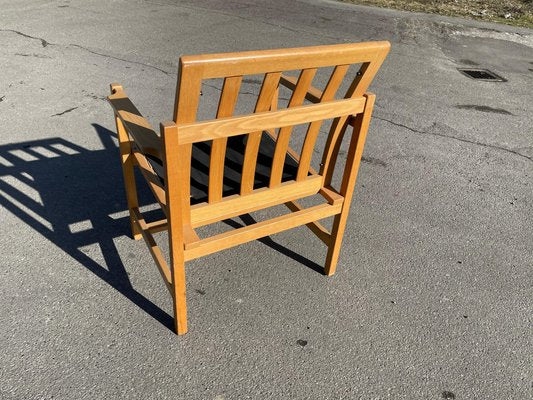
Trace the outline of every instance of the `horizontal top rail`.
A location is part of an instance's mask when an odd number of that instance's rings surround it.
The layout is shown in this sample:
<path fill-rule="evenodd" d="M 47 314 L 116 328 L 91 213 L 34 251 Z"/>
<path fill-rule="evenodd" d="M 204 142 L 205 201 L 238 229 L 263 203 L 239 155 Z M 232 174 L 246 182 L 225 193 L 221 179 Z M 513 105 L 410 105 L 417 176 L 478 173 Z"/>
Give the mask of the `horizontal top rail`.
<path fill-rule="evenodd" d="M 384 57 L 390 48 L 390 43 L 386 41 L 379 42 L 369 42 L 345 44 L 314 46 L 302 48 L 294 48 L 228 53 L 182 56 L 181 63 L 184 68 L 197 69 L 202 79 L 208 79 L 239 75 L 249 75 L 277 71 L 285 71 L 297 69 L 317 68 L 343 64 L 354 64 L 371 61 L 376 58 Z"/>

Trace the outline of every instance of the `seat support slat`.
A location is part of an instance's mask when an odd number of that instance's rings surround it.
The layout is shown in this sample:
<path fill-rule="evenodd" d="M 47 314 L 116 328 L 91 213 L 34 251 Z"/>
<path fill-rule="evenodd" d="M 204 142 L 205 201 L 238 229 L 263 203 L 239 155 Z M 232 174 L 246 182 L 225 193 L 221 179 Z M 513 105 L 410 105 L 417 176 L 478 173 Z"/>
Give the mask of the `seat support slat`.
<path fill-rule="evenodd" d="M 168 229 L 168 222 L 166 218 L 161 220 L 155 221 L 150 223 L 146 223 L 146 228 L 151 234 L 169 230 Z M 184 238 L 184 244 L 191 243 L 201 240 L 200 239 L 194 229 L 189 225 L 185 225 L 183 234 Z"/>
<path fill-rule="evenodd" d="M 321 224 L 317 221 L 312 221 L 314 222 L 307 223 L 306 226 L 325 244 L 329 246 L 331 235 L 329 231 Z M 300 204 L 295 201 L 291 201 L 284 204 L 293 212 L 299 211 L 304 209 Z"/>
<path fill-rule="evenodd" d="M 296 199 L 313 195 L 319 192 L 322 186 L 322 177 L 317 175 L 309 176 L 307 180 L 298 182 L 292 181 L 283 182 L 280 186 L 272 189 L 266 188 L 257 189 L 246 195 L 239 195 L 227 196 L 221 201 L 215 204 L 211 204 L 203 203 L 191 206 L 191 227 L 196 227 L 205 225 L 222 220 L 258 210 L 263 208 L 275 206 Z"/>
<path fill-rule="evenodd" d="M 341 205 L 335 205 L 323 204 L 268 220 L 210 237 L 185 246 L 185 260 L 187 261 L 244 243 L 266 236 L 274 234 L 321 219 L 338 214 L 341 209 Z"/>
<path fill-rule="evenodd" d="M 155 222 L 146 223 L 146 227 L 149 232 L 153 234 L 154 233 L 156 233 L 168 230 L 168 223 L 167 219 L 161 219 L 163 220 L 153 221 Z"/>

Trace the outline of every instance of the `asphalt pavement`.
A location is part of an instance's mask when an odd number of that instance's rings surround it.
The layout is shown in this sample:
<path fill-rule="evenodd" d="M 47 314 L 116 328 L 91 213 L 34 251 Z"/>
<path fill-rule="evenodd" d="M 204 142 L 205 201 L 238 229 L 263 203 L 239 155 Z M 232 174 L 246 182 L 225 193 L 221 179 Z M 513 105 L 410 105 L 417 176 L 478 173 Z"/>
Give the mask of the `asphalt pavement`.
<path fill-rule="evenodd" d="M 532 399 L 533 388 L 533 30 L 325 1 L 250 1 L 0 0 L 0 399 Z M 180 338 L 171 331 L 171 300 L 144 243 L 131 240 L 111 109 L 105 100 L 110 82 L 119 82 L 154 126 L 172 117 L 179 55 L 365 41 L 390 40 L 393 49 L 371 87 L 377 98 L 336 276 L 329 278 L 317 272 L 325 257 L 325 246 L 303 227 L 190 262 L 187 266 L 189 333 Z M 505 78 L 506 82 L 475 81 L 458 72 L 460 67 L 488 69 Z M 244 102 L 259 90 L 257 80 L 250 79 L 241 86 Z M 205 83 L 202 96 L 212 107 L 218 86 Z M 144 211 L 155 209 L 147 188 L 139 188 Z M 200 231 L 204 235 L 229 228 L 223 224 Z M 257 219 L 278 214 L 277 208 L 253 215 Z M 301 143 L 301 135 L 294 134 L 293 145 Z M 237 217 L 231 225 L 244 223 Z M 165 250 L 165 235 L 159 236 Z"/>

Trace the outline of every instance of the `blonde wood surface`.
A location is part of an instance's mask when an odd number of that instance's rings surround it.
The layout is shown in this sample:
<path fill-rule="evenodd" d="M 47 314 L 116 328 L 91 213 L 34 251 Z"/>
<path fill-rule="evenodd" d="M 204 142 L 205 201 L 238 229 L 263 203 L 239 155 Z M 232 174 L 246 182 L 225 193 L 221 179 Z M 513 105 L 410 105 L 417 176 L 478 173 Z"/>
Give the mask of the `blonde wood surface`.
<path fill-rule="evenodd" d="M 213 140 L 211 149 L 209 173 L 208 198 L 209 203 L 219 202 L 222 198 L 225 156 L 226 150 L 227 138 Z M 217 118 L 228 117 L 232 115 L 236 104 L 242 79 L 242 76 L 225 78 L 217 113 Z"/>
<path fill-rule="evenodd" d="M 308 209 L 304 209 L 285 215 L 244 227 L 240 228 L 204 239 L 186 246 L 185 253 L 185 261 L 190 260 L 232 247 L 246 242 L 277 233 L 302 225 L 334 215 L 340 212 L 341 205 L 336 205 L 322 204 Z"/>
<path fill-rule="evenodd" d="M 316 221 L 315 221 L 305 224 L 324 244 L 329 245 L 330 241 L 330 233 L 323 225 Z M 304 209 L 300 204 L 295 201 L 289 201 L 284 204 L 293 212 L 300 211 Z"/>
<path fill-rule="evenodd" d="M 187 56 L 181 58 L 183 64 L 200 71 L 204 79 L 218 78 L 227 76 L 260 74 L 275 71 L 287 71 L 347 64 L 356 64 L 373 60 L 384 59 L 390 48 L 390 42 L 373 42 L 329 45 L 269 50 Z M 366 86 L 362 92 L 366 91 Z"/>
<path fill-rule="evenodd" d="M 130 224 L 132 232 L 132 236 L 135 240 L 139 240 L 142 236 L 140 231 L 135 223 L 135 217 L 132 209 L 138 207 L 138 203 L 136 186 L 134 174 L 134 166 L 131 142 L 123 122 L 116 114 L 115 116 L 115 120 L 119 145 L 120 156 L 127 202 L 130 216 Z M 122 90 L 122 86 L 115 84 L 111 84 L 111 93 Z"/>
<path fill-rule="evenodd" d="M 168 231 L 169 228 L 167 219 L 163 219 L 161 220 L 148 223 L 146 221 L 143 229 L 147 230 L 151 234 L 160 232 L 164 231 Z M 184 244 L 192 243 L 200 240 L 195 230 L 189 226 L 185 226 L 183 234 L 184 234 Z"/>
<path fill-rule="evenodd" d="M 312 156 L 318 134 L 324 120 L 318 120 L 309 124 L 304 143 L 302 147 L 297 174 L 297 181 L 304 179 L 308 174 Z M 319 102 L 330 101 L 333 99 L 350 65 L 341 65 L 336 66 L 328 82 L 324 91 L 321 95 Z"/>
<path fill-rule="evenodd" d="M 177 147 L 178 136 L 178 132 L 176 128 L 176 124 L 190 123 L 196 120 L 196 116 L 198 109 L 199 99 L 201 91 L 202 78 L 201 71 L 191 68 L 184 63 L 182 57 L 179 68 L 175 103 L 174 122 L 164 122 L 161 124 L 168 132 L 172 134 L 172 140 Z M 192 149 L 192 144 L 179 147 L 179 156 L 183 179 L 179 182 L 179 191 L 181 198 L 182 217 L 184 225 L 190 225 L 190 180 Z"/>
<path fill-rule="evenodd" d="M 183 240 L 185 245 L 199 241 L 200 239 L 195 230 L 189 225 L 185 225 L 183 228 Z"/>
<path fill-rule="evenodd" d="M 161 134 L 163 141 L 166 192 L 167 216 L 169 227 L 169 234 L 170 266 L 172 278 L 172 293 L 174 313 L 175 329 L 178 334 L 185 334 L 187 329 L 186 292 L 184 248 L 184 226 L 189 225 L 189 218 L 185 216 L 189 208 L 184 209 L 183 192 L 184 182 L 189 186 L 189 179 L 190 169 L 183 165 L 191 160 L 188 145 L 178 146 L 178 133 L 174 126 L 161 124 Z"/>
<path fill-rule="evenodd" d="M 279 95 L 279 86 L 277 86 L 273 95 L 272 98 L 270 109 L 272 111 L 274 111 L 278 109 Z"/>
<path fill-rule="evenodd" d="M 367 101 L 364 113 L 357 116 L 354 126 L 341 186 L 340 193 L 344 198 L 341 213 L 335 217 L 333 224 L 331 235 L 331 240 L 326 259 L 325 272 L 329 277 L 335 273 L 341 246 L 344 231 L 348 215 L 359 166 L 369 125 L 375 99 L 374 94 L 366 94 Z"/>
<path fill-rule="evenodd" d="M 315 104 L 298 106 L 282 110 L 261 112 L 255 114 L 216 119 L 208 121 L 179 125 L 180 136 L 179 140 L 180 144 L 188 144 L 206 141 L 226 137 L 230 137 L 256 131 L 262 131 L 279 127 L 287 127 L 340 116 L 346 116 L 360 113 L 363 109 L 365 101 L 361 96 L 360 98 L 346 99 Z"/>
<path fill-rule="evenodd" d="M 293 149 L 289 146 L 287 146 L 287 153 L 292 159 L 298 163 L 299 163 L 299 154 Z M 274 142 L 277 141 L 277 133 L 272 130 L 273 129 L 269 129 L 264 132 L 271 137 Z M 312 166 L 309 167 L 309 172 L 313 175 L 317 175 L 318 173 L 317 171 L 312 168 Z"/>
<path fill-rule="evenodd" d="M 214 204 L 207 204 L 203 203 L 197 204 L 191 207 L 191 226 L 196 227 L 208 224 L 277 205 L 282 204 L 288 201 L 313 195 L 320 191 L 322 183 L 322 177 L 317 176 L 311 176 L 305 181 L 296 182 L 294 181 L 287 181 L 274 189 L 262 188 L 256 190 L 246 195 L 235 195 L 224 198 L 221 202 Z"/>
<path fill-rule="evenodd" d="M 269 186 L 272 188 L 279 185 L 281 182 L 282 175 L 290 137 L 294 124 L 288 125 L 283 124 L 278 134 L 273 158 Z M 288 111 L 293 108 L 300 106 L 303 102 L 306 94 L 317 71 L 316 68 L 302 70 L 288 104 Z"/>
<path fill-rule="evenodd" d="M 331 187 L 327 186 L 323 186 L 320 191 L 319 193 L 324 197 L 329 204 L 336 204 L 340 203 L 344 201 L 344 197 L 341 194 Z"/>
<path fill-rule="evenodd" d="M 309 101 L 313 103 L 319 103 L 322 96 L 322 92 L 318 89 L 311 85 L 310 85 L 306 94 L 305 93 L 305 98 Z M 295 89 L 298 79 L 297 77 L 282 74 L 280 81 L 280 84 L 286 87 L 291 90 Z"/>
<path fill-rule="evenodd" d="M 122 86 L 115 84 L 111 84 L 111 88 L 112 94 L 107 98 L 115 112 L 115 118 L 119 118 L 129 135 L 131 135 L 137 145 L 144 154 L 148 154 L 160 158 L 161 156 L 161 142 L 159 137 L 155 132 L 150 124 L 142 115 L 126 95 L 123 90 Z"/>
<path fill-rule="evenodd" d="M 135 222 L 139 229 L 148 247 L 151 254 L 167 288 L 172 295 L 173 290 L 172 285 L 172 281 L 171 272 L 164 258 L 151 233 L 148 225 L 145 221 L 142 215 L 137 207 L 132 209 L 135 218 Z"/>
<path fill-rule="evenodd" d="M 133 157 L 134 157 L 141 172 L 146 180 L 149 187 L 165 213 L 167 209 L 166 204 L 166 195 L 164 187 L 161 186 L 161 182 L 153 170 L 153 169 L 143 154 L 139 152 L 134 150 Z"/>
<path fill-rule="evenodd" d="M 172 297 L 176 333 L 187 333 L 187 319 L 185 262 L 253 240 L 305 224 L 328 248 L 324 272 L 329 276 L 335 272 L 354 188 L 375 99 L 367 90 L 391 47 L 387 41 L 191 56 L 180 58 L 173 121 L 161 123 L 159 136 L 126 95 L 121 85 L 112 83 L 108 99 L 114 111 L 127 200 L 133 236 L 143 237 Z M 270 207 L 285 204 L 290 213 L 210 237 L 199 238 L 194 228 Z M 212 141 L 206 203 L 191 205 L 191 168 L 193 143 Z M 227 138 L 237 135 L 246 135 L 239 195 L 223 196 L 224 174 Z M 135 165 L 139 168 L 166 215 L 166 219 L 147 223 L 139 210 L 133 171 Z M 203 80 L 212 78 L 225 78 L 215 119 L 204 121 L 196 120 Z M 265 75 L 252 114 L 233 115 L 244 75 Z M 269 135 L 275 143 L 268 187 L 253 189 L 260 145 L 263 133 Z M 340 189 L 336 190 L 331 184 L 342 140 L 349 126 L 352 131 Z M 318 173 L 310 166 L 323 120 L 332 119 Z M 289 146 L 293 126 L 309 123 L 301 150 L 297 152 Z M 168 230 L 170 262 L 166 263 L 152 234 Z M 325 89 L 321 90 L 311 85 L 315 74 L 321 67 L 334 67 Z M 287 154 L 298 165 L 295 179 L 282 183 L 284 165 Z M 360 64 L 359 72 L 350 78 L 349 88 L 343 96 L 336 95 L 352 64 Z M 293 91 L 287 108 L 279 108 L 279 88 L 280 84 Z M 323 204 L 303 209 L 298 200 L 317 194 L 322 196 Z M 158 177 L 149 161 L 150 156 L 161 160 L 165 176 Z M 334 216 L 331 233 L 317 221 Z M 284 73 L 295 70 L 301 71 L 297 78 Z M 303 105 L 305 98 L 313 104 Z"/>
<path fill-rule="evenodd" d="M 243 195 L 252 192 L 253 188 L 257 159 L 263 129 L 258 129 L 248 135 L 245 151 L 242 173 L 241 188 L 240 194 Z M 276 72 L 266 74 L 257 101 L 254 112 L 255 114 L 266 111 L 273 105 L 274 98 L 276 98 L 278 93 L 278 85 L 281 74 L 280 72 Z"/>
<path fill-rule="evenodd" d="M 163 220 L 153 221 L 155 222 L 146 223 L 146 228 L 151 234 L 156 233 L 169 230 L 168 229 L 168 224 L 167 219 L 161 219 Z"/>
<path fill-rule="evenodd" d="M 337 161 L 337 157 L 343 140 L 347 125 L 347 118 L 340 117 L 333 120 L 327 140 L 325 150 L 322 157 L 322 161 L 320 165 L 320 173 L 324 178 L 324 185 L 331 185 L 334 169 Z"/>

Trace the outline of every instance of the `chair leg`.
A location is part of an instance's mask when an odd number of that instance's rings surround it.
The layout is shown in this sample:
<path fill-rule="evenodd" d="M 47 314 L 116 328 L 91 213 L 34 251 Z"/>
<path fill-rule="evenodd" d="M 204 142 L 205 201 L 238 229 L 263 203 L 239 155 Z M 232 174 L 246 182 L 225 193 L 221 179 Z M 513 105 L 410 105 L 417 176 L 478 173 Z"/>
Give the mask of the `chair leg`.
<path fill-rule="evenodd" d="M 345 169 L 343 175 L 340 192 L 344 197 L 344 201 L 341 213 L 336 216 L 334 220 L 328 252 L 325 267 L 325 274 L 329 276 L 334 275 L 339 256 L 344 232 L 349 212 L 350 206 L 357 177 L 358 168 L 361 160 L 362 154 L 375 99 L 375 95 L 368 93 L 363 96 L 367 98 L 364 112 L 357 115 L 352 123 L 353 129 L 352 137 L 350 141 Z"/>
<path fill-rule="evenodd" d="M 170 259 L 170 263 L 172 278 L 172 295 L 174 310 L 175 331 L 179 335 L 185 334 L 187 330 L 186 287 L 184 245 L 184 228 L 190 224 L 190 198 L 189 193 L 190 171 L 192 148 L 191 144 L 180 146 L 178 142 L 178 132 L 174 123 L 162 123 L 160 127 L 164 154 L 166 196 Z"/>
<path fill-rule="evenodd" d="M 340 253 L 344 231 L 348 215 L 349 207 L 345 207 L 341 213 L 335 216 L 332 229 L 330 243 L 328 249 L 324 271 L 327 276 L 331 276 L 335 273 L 338 260 Z"/>
<path fill-rule="evenodd" d="M 173 293 L 172 293 L 174 313 L 174 322 L 175 332 L 179 335 L 187 334 L 187 318 L 186 295 L 185 266 L 182 256 L 180 260 L 172 260 Z"/>

